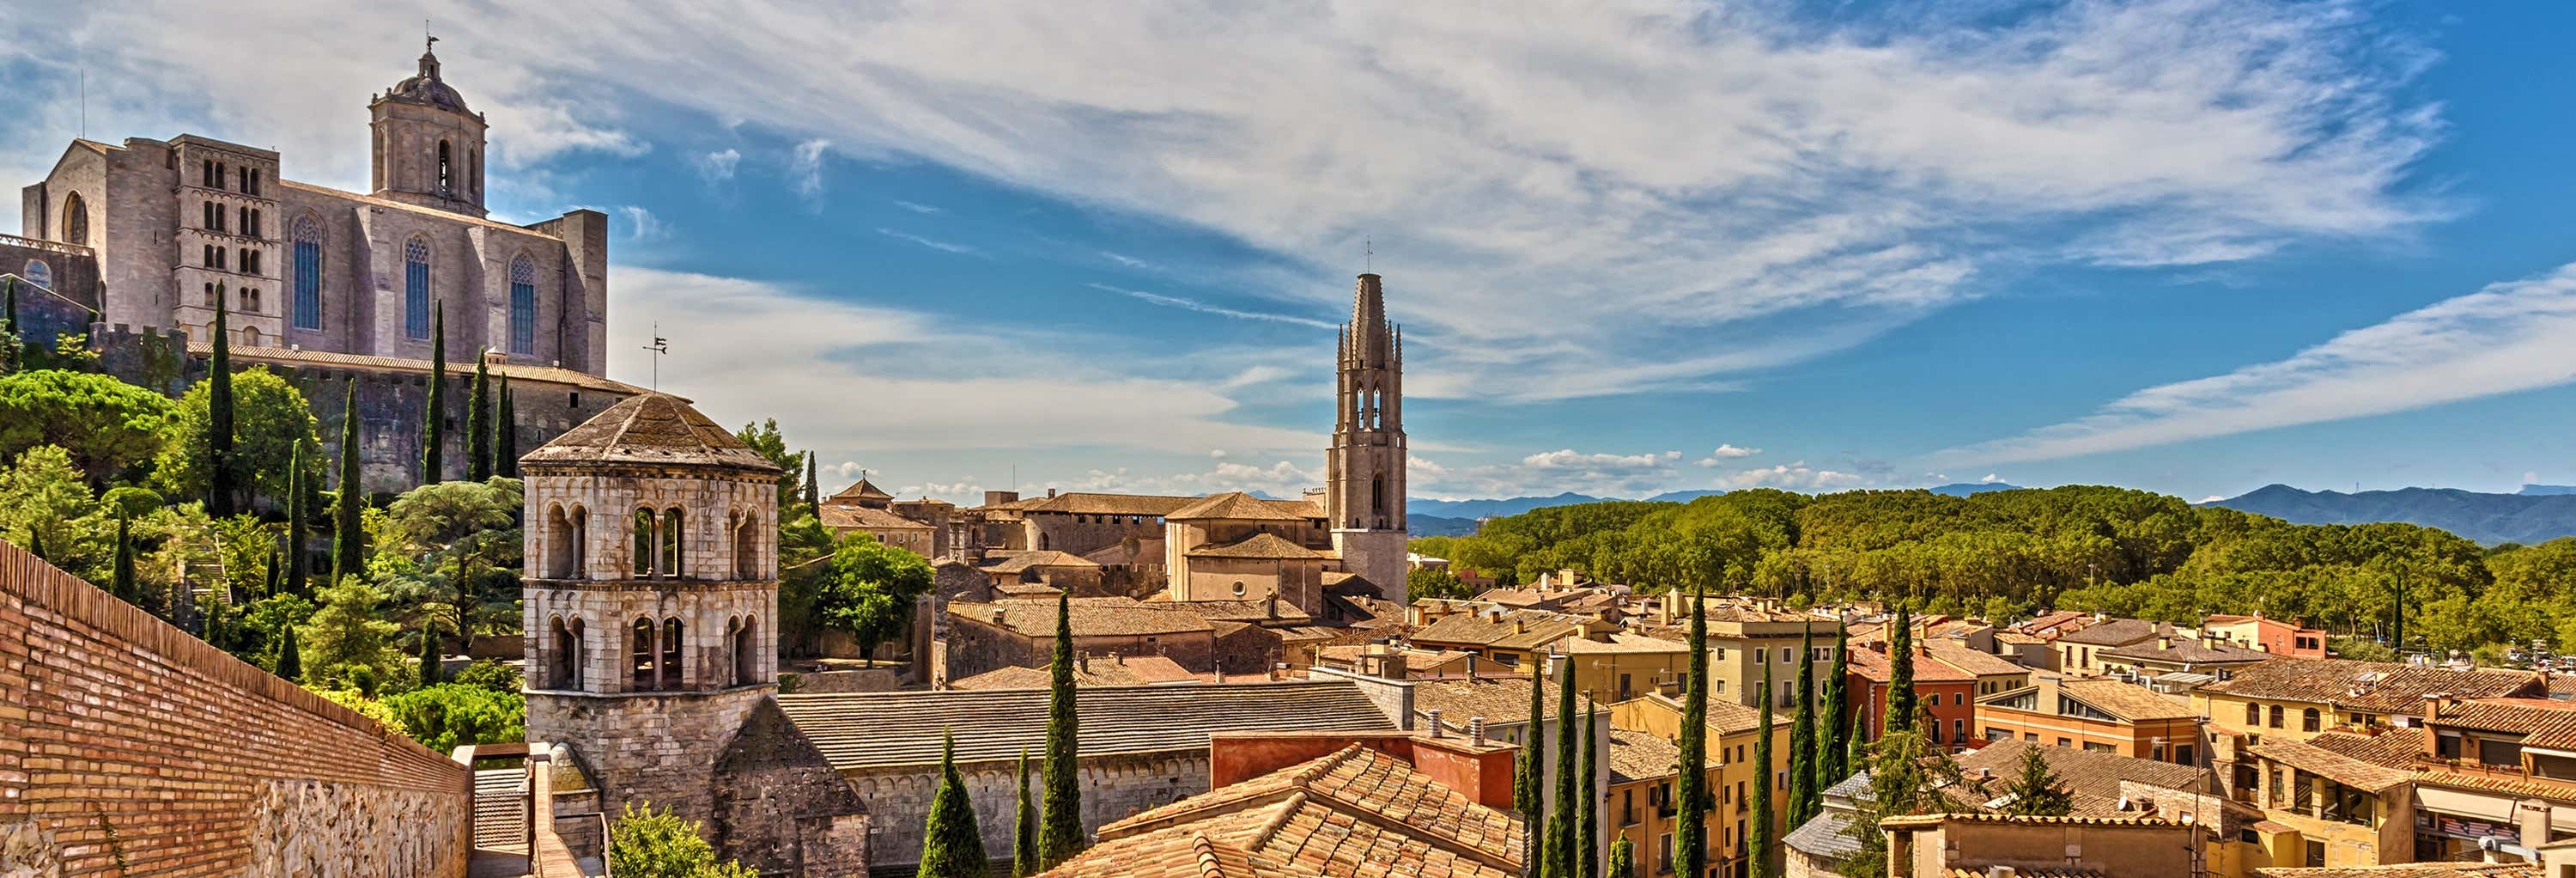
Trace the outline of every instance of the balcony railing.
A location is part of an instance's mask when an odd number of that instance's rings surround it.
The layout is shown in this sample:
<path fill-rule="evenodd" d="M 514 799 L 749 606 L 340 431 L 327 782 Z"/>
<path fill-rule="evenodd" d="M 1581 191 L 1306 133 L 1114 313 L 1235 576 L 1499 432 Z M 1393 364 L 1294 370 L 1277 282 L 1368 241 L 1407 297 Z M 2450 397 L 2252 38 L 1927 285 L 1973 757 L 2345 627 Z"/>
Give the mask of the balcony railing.
<path fill-rule="evenodd" d="M 41 240 L 14 235 L 0 234 L 0 244 L 3 244 L 75 256 L 93 256 L 94 252 L 88 247 L 60 242 Z"/>

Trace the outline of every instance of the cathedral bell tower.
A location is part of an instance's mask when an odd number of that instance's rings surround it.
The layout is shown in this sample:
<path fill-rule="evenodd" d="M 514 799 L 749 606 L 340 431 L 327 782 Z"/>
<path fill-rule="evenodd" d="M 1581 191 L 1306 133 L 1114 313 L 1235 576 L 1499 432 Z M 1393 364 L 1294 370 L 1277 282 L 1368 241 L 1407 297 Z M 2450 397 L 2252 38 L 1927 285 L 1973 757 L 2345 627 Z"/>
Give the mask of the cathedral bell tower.
<path fill-rule="evenodd" d="M 1409 570 L 1405 506 L 1406 436 L 1402 424 L 1402 347 L 1400 330 L 1387 323 L 1379 274 L 1358 275 L 1353 317 L 1342 330 L 1337 357 L 1337 422 L 1327 460 L 1326 516 L 1344 569 L 1377 585 L 1388 599 L 1408 604 L 1405 576 Z"/>
<path fill-rule="evenodd" d="M 484 166 L 487 124 L 483 115 L 470 110 L 461 95 L 441 79 L 440 63 L 434 54 L 435 37 L 430 37 L 430 47 L 418 60 L 418 73 L 371 100 L 372 196 L 477 217 L 485 217 Z"/>

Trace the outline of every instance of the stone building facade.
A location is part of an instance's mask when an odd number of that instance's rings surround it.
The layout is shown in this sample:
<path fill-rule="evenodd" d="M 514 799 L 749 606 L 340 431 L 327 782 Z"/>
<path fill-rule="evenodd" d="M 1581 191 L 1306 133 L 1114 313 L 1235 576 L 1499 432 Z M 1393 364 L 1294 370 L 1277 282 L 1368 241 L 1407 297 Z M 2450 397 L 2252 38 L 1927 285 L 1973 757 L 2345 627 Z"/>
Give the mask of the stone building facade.
<path fill-rule="evenodd" d="M 1387 322 L 1380 276 L 1372 273 L 1358 276 L 1352 320 L 1344 329 L 1337 354 L 1337 421 L 1328 456 L 1324 507 L 1343 569 L 1367 580 L 1398 605 L 1409 604 L 1405 577 L 1409 570 L 1406 510 L 1407 437 L 1402 424 L 1402 344 L 1400 330 Z"/>
<path fill-rule="evenodd" d="M 444 80 L 437 57 L 425 52 L 416 73 L 370 102 L 374 191 L 363 194 L 285 180 L 280 153 L 194 134 L 163 140 L 130 137 L 120 144 L 75 139 L 45 179 L 22 189 L 22 236 L 87 249 L 97 263 L 99 321 L 147 332 L 176 328 L 203 343 L 219 307 L 240 345 L 423 359 L 430 354 L 432 316 L 443 307 L 449 351 L 499 350 L 526 364 L 550 364 L 594 375 L 605 369 L 607 219 L 597 211 L 579 210 L 526 226 L 487 219 L 484 203 L 484 119 Z"/>
<path fill-rule="evenodd" d="M 41 351 L 51 351 L 60 335 L 87 333 L 96 318 L 98 275 L 96 257 L 88 248 L 0 234 L 0 277 L 16 281 L 18 335 L 29 347 Z"/>

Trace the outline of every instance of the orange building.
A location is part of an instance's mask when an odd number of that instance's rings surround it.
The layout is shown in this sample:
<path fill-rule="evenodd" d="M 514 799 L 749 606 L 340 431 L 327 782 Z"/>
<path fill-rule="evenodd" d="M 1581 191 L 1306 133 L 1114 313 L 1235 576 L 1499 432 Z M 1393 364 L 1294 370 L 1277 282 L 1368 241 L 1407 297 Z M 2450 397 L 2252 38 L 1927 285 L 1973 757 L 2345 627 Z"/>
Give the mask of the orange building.
<path fill-rule="evenodd" d="M 2063 678 L 2043 674 L 2033 686 L 1979 698 L 1975 717 L 1984 741 L 2016 740 L 2195 766 L 2207 752 L 2200 719 L 2192 706 L 2141 686 L 2110 678 Z"/>
<path fill-rule="evenodd" d="M 2223 639 L 2240 647 L 2268 652 L 2277 656 L 2321 659 L 2326 658 L 2326 632 L 2318 629 L 2308 629 L 2277 619 L 2265 617 L 2258 613 L 2250 616 L 2220 614 L 2207 616 L 2202 627 L 2203 635 Z"/>

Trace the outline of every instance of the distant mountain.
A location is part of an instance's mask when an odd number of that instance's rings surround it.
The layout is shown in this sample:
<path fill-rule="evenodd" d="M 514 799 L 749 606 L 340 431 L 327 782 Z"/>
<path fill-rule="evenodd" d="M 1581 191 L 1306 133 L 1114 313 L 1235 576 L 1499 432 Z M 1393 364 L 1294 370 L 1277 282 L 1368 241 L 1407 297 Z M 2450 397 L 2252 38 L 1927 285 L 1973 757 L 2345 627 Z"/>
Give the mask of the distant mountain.
<path fill-rule="evenodd" d="M 1722 495 L 1727 492 L 1721 490 L 1685 490 L 1665 492 L 1646 499 L 1650 501 L 1686 503 L 1702 497 Z"/>
<path fill-rule="evenodd" d="M 2301 524 L 2353 524 L 2375 522 L 2402 522 L 2440 528 L 2483 544 L 2510 542 L 2530 544 L 2576 534 L 2576 493 L 2560 493 L 2544 490 L 2555 486 L 2526 486 L 2520 494 L 2481 493 L 2455 489 L 2415 488 L 2359 492 L 2307 491 L 2275 483 L 2240 496 L 2204 503 L 2271 516 Z"/>
<path fill-rule="evenodd" d="M 1506 499 L 1480 499 L 1452 501 L 1409 499 L 1406 507 L 1409 518 L 1428 516 L 1470 519 L 1516 515 L 1536 508 L 1596 502 L 1603 498 L 1569 492 L 1550 497 L 1517 497 Z"/>
<path fill-rule="evenodd" d="M 2576 495 L 2576 486 L 2566 485 L 2523 484 L 2518 494 L 2522 496 L 2539 496 Z"/>
<path fill-rule="evenodd" d="M 1475 534 L 1480 524 L 1480 519 L 1437 516 L 1407 513 L 1408 535 L 1412 537 L 1443 536 L 1469 536 Z"/>
<path fill-rule="evenodd" d="M 2017 490 L 2020 486 L 1999 482 L 1981 482 L 1979 483 L 1958 483 L 1948 484 L 1928 489 L 1933 493 L 1955 496 L 1965 496 L 1992 491 Z"/>

